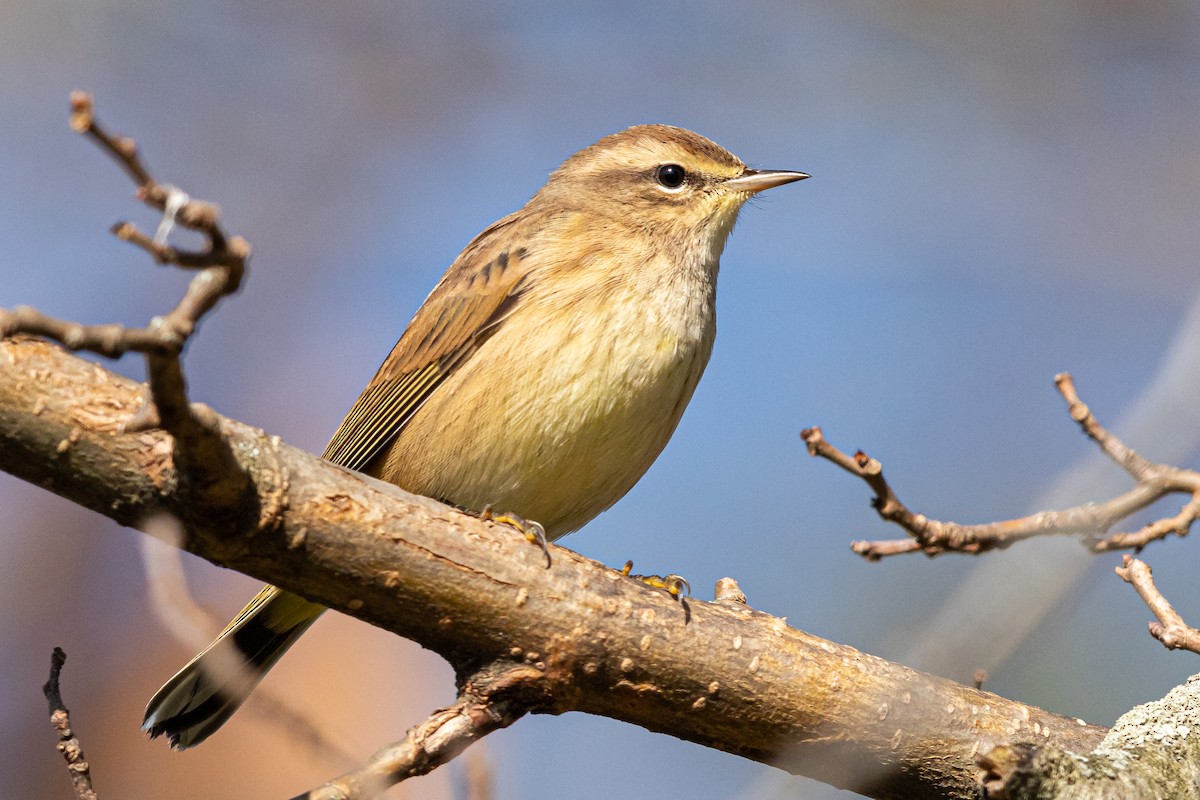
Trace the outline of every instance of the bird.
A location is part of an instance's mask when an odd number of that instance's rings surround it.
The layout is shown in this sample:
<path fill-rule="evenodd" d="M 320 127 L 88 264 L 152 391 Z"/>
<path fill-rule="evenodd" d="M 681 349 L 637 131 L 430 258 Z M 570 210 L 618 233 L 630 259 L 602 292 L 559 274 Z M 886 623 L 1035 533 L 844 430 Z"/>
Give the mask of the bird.
<path fill-rule="evenodd" d="M 715 295 L 720 256 L 745 202 L 764 190 L 810 177 L 801 171 L 752 169 L 726 149 L 689 129 L 648 123 L 609 135 L 569 157 L 521 209 L 493 223 L 474 238 L 447 269 L 331 438 L 322 458 L 479 515 L 501 508 L 515 527 L 553 540 L 579 528 L 624 496 L 657 458 L 677 426 L 709 359 L 715 338 Z M 269 585 L 235 617 L 215 641 L 166 683 L 147 705 L 143 729 L 180 750 L 200 743 L 226 722 L 270 667 L 319 616 L 325 607 Z"/>

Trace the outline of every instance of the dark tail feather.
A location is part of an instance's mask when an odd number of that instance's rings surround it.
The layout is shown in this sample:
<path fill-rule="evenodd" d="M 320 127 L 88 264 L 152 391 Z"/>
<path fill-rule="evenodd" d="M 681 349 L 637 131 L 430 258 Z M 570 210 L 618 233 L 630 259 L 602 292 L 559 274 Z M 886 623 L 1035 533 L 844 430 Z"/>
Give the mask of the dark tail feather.
<path fill-rule="evenodd" d="M 183 749 L 199 744 L 224 724 L 240 706 L 269 669 L 325 609 L 321 606 L 274 587 L 267 587 L 239 614 L 213 643 L 184 667 L 159 690 L 147 705 L 143 727 L 152 738 L 165 734 L 172 748 Z"/>

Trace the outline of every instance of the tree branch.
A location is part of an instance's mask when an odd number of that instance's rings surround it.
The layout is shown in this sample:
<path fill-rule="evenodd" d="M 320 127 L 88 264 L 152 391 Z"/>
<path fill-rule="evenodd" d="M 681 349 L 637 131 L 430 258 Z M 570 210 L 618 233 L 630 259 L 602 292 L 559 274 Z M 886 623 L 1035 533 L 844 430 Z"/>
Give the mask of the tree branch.
<path fill-rule="evenodd" d="M 1060 373 L 1054 380 L 1067 405 L 1069 414 L 1098 446 L 1137 482 L 1133 488 L 1107 501 L 1042 512 L 1019 518 L 980 524 L 968 524 L 932 519 L 907 508 L 883 476 L 881 463 L 860 451 L 850 457 L 829 443 L 817 426 L 800 433 L 811 455 L 822 457 L 865 481 L 875 494 L 872 504 L 882 519 L 897 524 L 909 534 L 909 539 L 852 542 L 852 550 L 869 560 L 918 551 L 932 557 L 946 553 L 976 554 L 1008 547 L 1017 542 L 1040 535 L 1074 535 L 1094 552 L 1122 549 L 1141 550 L 1146 544 L 1174 533 L 1183 537 L 1200 515 L 1200 473 L 1147 460 L 1102 426 L 1079 398 L 1070 374 Z M 1177 514 L 1151 522 L 1135 532 L 1107 533 L 1118 522 L 1171 494 L 1187 494 L 1188 499 Z"/>
<path fill-rule="evenodd" d="M 275 584 L 404 636 L 444 656 L 462 677 L 474 674 L 480 665 L 507 663 L 537 671 L 536 692 L 521 696 L 536 713 L 590 712 L 629 722 L 879 797 L 974 797 L 976 782 L 975 754 L 1003 741 L 1038 739 L 1083 752 L 1101 739 L 1104 730 L 879 659 L 791 628 L 783 620 L 734 602 L 690 601 L 691 620 L 672 596 L 557 546 L 550 570 L 539 552 L 514 532 L 323 461 L 236 421 L 218 418 L 219 427 L 254 490 L 233 517 L 190 506 L 181 493 L 170 438 L 161 431 L 125 431 L 125 423 L 140 404 L 140 386 L 43 342 L 24 338 L 0 342 L 0 468 L 127 525 L 137 526 L 157 511 L 174 514 L 184 522 L 184 548 L 215 563 Z"/>

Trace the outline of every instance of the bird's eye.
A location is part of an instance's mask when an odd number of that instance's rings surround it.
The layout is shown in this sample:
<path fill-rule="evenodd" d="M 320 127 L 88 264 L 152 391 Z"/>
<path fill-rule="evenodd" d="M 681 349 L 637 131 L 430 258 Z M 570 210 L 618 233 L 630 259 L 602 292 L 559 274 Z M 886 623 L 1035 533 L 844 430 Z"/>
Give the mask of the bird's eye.
<path fill-rule="evenodd" d="M 677 189 L 683 185 L 687 178 L 687 174 L 683 167 L 677 164 L 672 163 L 659 166 L 656 171 L 655 176 L 658 183 L 666 189 Z"/>

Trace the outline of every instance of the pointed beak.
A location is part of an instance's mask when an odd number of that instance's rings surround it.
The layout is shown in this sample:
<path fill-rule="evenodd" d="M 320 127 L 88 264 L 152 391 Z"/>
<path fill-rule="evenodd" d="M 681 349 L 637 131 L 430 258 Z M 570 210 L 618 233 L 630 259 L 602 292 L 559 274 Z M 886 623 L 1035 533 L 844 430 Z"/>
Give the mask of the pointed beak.
<path fill-rule="evenodd" d="M 808 174 L 802 172 L 778 170 L 762 170 L 746 169 L 741 176 L 727 180 L 722 184 L 729 189 L 736 192 L 757 193 L 774 187 L 809 178 Z"/>

